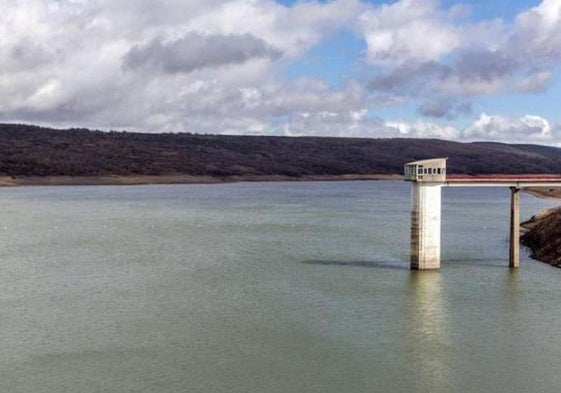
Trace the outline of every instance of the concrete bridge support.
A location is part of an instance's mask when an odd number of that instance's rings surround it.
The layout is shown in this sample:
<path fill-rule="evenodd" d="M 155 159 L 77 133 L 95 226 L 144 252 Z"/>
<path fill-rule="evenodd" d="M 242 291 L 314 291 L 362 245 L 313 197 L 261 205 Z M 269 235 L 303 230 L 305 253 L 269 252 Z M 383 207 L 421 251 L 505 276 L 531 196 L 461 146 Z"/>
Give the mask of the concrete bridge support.
<path fill-rule="evenodd" d="M 443 183 L 437 182 L 411 182 L 411 189 L 412 193 L 411 200 L 411 231 L 410 269 L 417 270 L 440 269 L 441 220 L 441 190 Z"/>
<path fill-rule="evenodd" d="M 516 187 L 510 187 L 511 193 L 510 225 L 510 242 L 509 263 L 509 267 L 514 268 L 519 268 L 519 256 L 520 222 L 520 188 Z"/>

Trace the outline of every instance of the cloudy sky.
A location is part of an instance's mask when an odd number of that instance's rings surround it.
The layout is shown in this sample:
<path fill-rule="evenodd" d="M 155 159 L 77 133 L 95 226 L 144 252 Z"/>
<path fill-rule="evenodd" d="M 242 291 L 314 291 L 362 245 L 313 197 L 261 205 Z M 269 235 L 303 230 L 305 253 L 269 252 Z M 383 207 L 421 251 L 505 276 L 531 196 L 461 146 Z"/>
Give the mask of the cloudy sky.
<path fill-rule="evenodd" d="M 486 140 L 561 145 L 561 0 L 472 0 L 468 1 L 438 0 L 275 0 L 0 0 L 0 122 L 21 122 L 60 127 L 82 127 L 150 132 L 181 132 L 280 135 L 309 135 L 363 137 L 426 137 L 465 141 Z"/>

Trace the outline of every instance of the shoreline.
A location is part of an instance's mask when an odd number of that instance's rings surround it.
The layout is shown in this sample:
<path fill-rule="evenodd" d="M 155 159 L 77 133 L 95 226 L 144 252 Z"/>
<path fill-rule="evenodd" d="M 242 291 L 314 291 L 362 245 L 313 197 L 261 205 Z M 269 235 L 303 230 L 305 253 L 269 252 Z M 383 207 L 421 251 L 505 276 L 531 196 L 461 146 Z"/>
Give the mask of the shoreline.
<path fill-rule="evenodd" d="M 177 175 L 117 175 L 95 176 L 36 176 L 22 177 L 0 176 L 0 187 L 37 186 L 86 186 L 129 185 L 200 184 L 220 184 L 242 182 L 297 182 L 330 181 L 357 181 L 380 180 L 403 180 L 405 176 L 398 174 L 355 174 L 333 175 L 305 175 L 301 176 L 273 175 L 249 175 L 227 176 L 193 175 L 175 174 Z M 545 199 L 561 200 L 561 187 L 557 188 L 529 188 L 522 190 L 533 196 Z"/>
<path fill-rule="evenodd" d="M 527 193 L 536 197 L 542 198 L 545 199 L 550 199 L 557 200 L 561 199 L 561 187 L 552 187 L 550 188 L 528 188 L 524 190 Z"/>
<path fill-rule="evenodd" d="M 215 176 L 171 175 L 137 175 L 79 176 L 48 176 L 20 177 L 0 176 L 0 187 L 37 186 L 69 186 L 120 185 L 183 184 L 219 184 L 241 182 L 260 182 L 309 181 L 342 181 L 385 180 L 402 180 L 404 176 L 395 174 L 347 174 L 343 175 L 306 175 L 297 177 L 281 175 L 251 175 L 229 176 L 225 177 Z"/>

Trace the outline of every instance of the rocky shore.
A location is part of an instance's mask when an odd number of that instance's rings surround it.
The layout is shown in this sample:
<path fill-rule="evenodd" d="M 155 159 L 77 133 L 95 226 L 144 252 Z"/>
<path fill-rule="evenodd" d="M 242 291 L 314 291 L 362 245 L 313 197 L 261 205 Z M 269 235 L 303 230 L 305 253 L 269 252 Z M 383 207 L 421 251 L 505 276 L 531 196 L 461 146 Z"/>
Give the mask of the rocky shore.
<path fill-rule="evenodd" d="M 521 243 L 526 246 L 531 250 L 531 257 L 556 267 L 561 267 L 561 206 L 540 212 L 521 224 Z M 548 198 L 561 198 L 561 188 L 542 190 L 536 189 L 528 191 L 536 196 Z"/>

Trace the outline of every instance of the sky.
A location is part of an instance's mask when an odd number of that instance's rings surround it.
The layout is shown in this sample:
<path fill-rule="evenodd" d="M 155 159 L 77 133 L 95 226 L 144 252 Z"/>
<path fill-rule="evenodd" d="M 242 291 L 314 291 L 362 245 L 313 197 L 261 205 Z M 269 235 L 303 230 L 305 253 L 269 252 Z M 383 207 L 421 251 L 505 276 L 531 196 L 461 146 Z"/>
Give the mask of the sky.
<path fill-rule="evenodd" d="M 561 146 L 561 0 L 476 0 L 468 1 L 436 0 L 85 0 L 0 0 L 0 122 L 35 124 L 62 128 L 74 127 L 145 132 L 178 132 L 257 135 L 436 138 L 459 141 L 479 140 Z"/>

